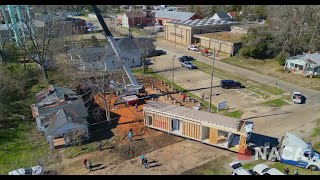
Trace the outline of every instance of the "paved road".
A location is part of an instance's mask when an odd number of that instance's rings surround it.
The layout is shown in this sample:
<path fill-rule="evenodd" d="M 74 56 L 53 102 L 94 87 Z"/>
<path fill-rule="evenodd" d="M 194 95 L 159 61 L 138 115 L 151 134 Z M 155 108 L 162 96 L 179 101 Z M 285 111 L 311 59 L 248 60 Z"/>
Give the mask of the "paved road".
<path fill-rule="evenodd" d="M 254 106 L 244 109 L 252 115 L 244 117 L 255 122 L 255 132 L 262 134 L 280 138 L 285 132 L 291 132 L 303 137 L 307 136 L 312 130 L 314 126 L 313 120 L 320 118 L 320 102 L 319 104 L 320 96 L 320 92 L 302 87 L 280 80 L 245 69 L 221 62 L 218 59 L 215 63 L 215 67 L 246 78 L 276 87 L 277 86 L 288 92 L 298 90 L 304 93 L 307 98 L 307 103 L 303 105 L 299 105 L 293 104 L 288 106 L 277 108 L 272 108 L 266 109 L 260 106 Z M 156 43 L 158 49 L 162 49 L 168 51 L 169 57 L 173 53 L 178 57 L 184 55 L 189 55 L 204 63 L 211 64 L 212 60 L 208 58 L 191 51 L 187 51 L 184 46 L 175 45 L 164 40 L 160 39 Z M 181 84 L 182 87 L 189 88 L 184 85 Z M 278 85 L 275 84 L 276 81 Z"/>
<path fill-rule="evenodd" d="M 314 104 L 319 102 L 320 100 L 320 91 L 313 90 L 301 87 L 297 85 L 293 84 L 268 76 L 249 70 L 239 67 L 232 65 L 219 61 L 219 57 L 218 59 L 215 63 L 215 67 L 246 78 L 249 79 L 276 87 L 278 87 L 288 92 L 296 91 L 300 91 L 305 94 L 308 99 L 308 104 Z M 192 56 L 194 57 L 201 62 L 206 63 L 211 65 L 212 63 L 212 59 L 201 55 L 196 53 L 197 52 L 190 51 L 186 51 L 186 46 L 176 45 L 165 40 L 161 38 L 160 37 L 156 43 L 158 49 L 162 49 L 173 53 L 177 56 L 186 55 Z"/>

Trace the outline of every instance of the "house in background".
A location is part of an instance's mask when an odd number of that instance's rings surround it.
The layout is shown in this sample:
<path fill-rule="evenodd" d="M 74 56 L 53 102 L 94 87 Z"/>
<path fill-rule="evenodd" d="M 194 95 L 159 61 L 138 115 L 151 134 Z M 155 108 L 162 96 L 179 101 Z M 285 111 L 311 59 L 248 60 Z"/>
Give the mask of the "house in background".
<path fill-rule="evenodd" d="M 77 65 L 80 70 L 92 70 L 92 68 L 96 70 L 111 70 L 122 69 L 122 65 L 118 62 L 117 57 L 113 49 L 109 46 L 110 47 L 92 47 L 86 48 L 76 49 L 69 53 L 71 60 L 76 65 Z M 144 54 L 147 57 L 154 53 L 155 49 L 155 45 L 153 43 L 151 39 L 145 38 L 123 38 L 116 41 L 120 50 L 122 59 L 130 67 L 138 67 L 142 65 L 142 61 L 141 60 Z"/>
<path fill-rule="evenodd" d="M 310 77 L 319 76 L 320 72 L 320 54 L 317 50 L 317 52 L 312 54 L 309 50 L 309 53 L 304 53 L 301 55 L 294 56 L 287 58 L 284 67 L 284 69 L 296 74 L 300 74 L 305 76 L 306 77 Z"/>
<path fill-rule="evenodd" d="M 118 23 L 121 24 L 122 24 L 122 26 L 127 28 L 132 27 L 142 27 L 154 24 L 154 18 L 150 12 L 144 11 L 127 11 L 129 12 L 125 12 L 122 16 L 118 16 Z"/>
<path fill-rule="evenodd" d="M 219 20 L 231 21 L 232 19 L 229 14 L 230 13 L 224 12 L 217 12 L 219 13 L 215 13 L 210 19 Z"/>
<path fill-rule="evenodd" d="M 157 24 L 162 25 L 166 22 L 175 21 L 183 21 L 199 19 L 203 19 L 203 17 L 195 13 L 187 12 L 168 11 L 167 11 L 155 10 L 151 12 L 154 13 L 155 20 Z"/>
<path fill-rule="evenodd" d="M 54 149 L 55 145 L 54 142 L 58 136 L 50 133 L 57 131 L 48 130 L 55 124 L 56 118 L 56 114 L 62 110 L 68 115 L 69 119 L 80 120 L 76 122 L 82 126 L 80 127 L 87 126 L 86 120 L 89 115 L 83 101 L 81 97 L 77 96 L 77 94 L 72 90 L 68 88 L 61 87 L 52 85 L 36 94 L 36 103 L 31 105 L 32 115 L 36 120 L 37 126 L 38 131 L 44 132 L 51 146 L 51 149 Z M 64 134 L 72 134 L 74 132 L 79 130 L 71 128 L 64 128 Z M 68 136 L 66 135 L 65 140 L 63 146 L 67 146 L 72 144 L 72 138 L 67 139 Z M 83 140 L 89 138 L 88 131 L 82 135 L 84 136 Z M 52 137 L 54 138 L 49 138 L 49 136 Z"/>
<path fill-rule="evenodd" d="M 239 14 L 240 13 L 233 11 L 235 12 L 228 12 L 228 14 L 232 21 L 234 21 L 238 20 Z"/>

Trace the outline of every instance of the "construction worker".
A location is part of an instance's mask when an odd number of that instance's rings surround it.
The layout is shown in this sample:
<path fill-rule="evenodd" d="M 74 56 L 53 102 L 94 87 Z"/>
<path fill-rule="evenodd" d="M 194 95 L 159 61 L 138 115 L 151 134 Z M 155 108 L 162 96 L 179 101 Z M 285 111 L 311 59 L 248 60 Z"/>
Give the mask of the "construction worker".
<path fill-rule="evenodd" d="M 89 167 L 89 171 L 92 171 L 92 164 L 90 160 L 88 160 Z"/>
<path fill-rule="evenodd" d="M 102 150 L 102 145 L 101 141 L 98 141 L 97 143 L 97 147 L 101 152 Z"/>
<path fill-rule="evenodd" d="M 145 169 L 148 169 L 148 161 L 145 157 L 144 159 L 144 165 Z"/>
<path fill-rule="evenodd" d="M 130 143 L 132 142 L 132 138 L 133 136 L 132 131 L 129 131 L 128 136 Z"/>
<path fill-rule="evenodd" d="M 87 159 L 84 159 L 84 162 L 83 162 L 85 166 L 86 169 L 88 169 L 87 163 Z"/>
<path fill-rule="evenodd" d="M 290 170 L 289 169 L 287 166 L 285 169 L 285 174 L 288 175 L 289 175 Z"/>
<path fill-rule="evenodd" d="M 138 109 L 138 104 L 136 102 L 135 106 L 136 112 Z"/>
<path fill-rule="evenodd" d="M 185 103 L 186 94 L 182 94 L 183 103 L 184 101 Z"/>
<path fill-rule="evenodd" d="M 204 100 L 205 94 L 203 93 L 201 97 L 202 99 L 203 100 Z"/>
<path fill-rule="evenodd" d="M 144 154 L 142 154 L 140 158 L 141 159 L 141 163 L 144 164 L 145 158 Z"/>
<path fill-rule="evenodd" d="M 298 169 L 296 169 L 294 173 L 294 175 L 299 175 Z"/>

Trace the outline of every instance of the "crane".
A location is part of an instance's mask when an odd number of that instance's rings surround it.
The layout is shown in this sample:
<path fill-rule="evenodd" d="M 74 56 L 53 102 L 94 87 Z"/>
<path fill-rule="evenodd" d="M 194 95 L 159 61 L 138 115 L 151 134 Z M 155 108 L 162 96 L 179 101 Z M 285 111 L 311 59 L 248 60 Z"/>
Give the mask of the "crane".
<path fill-rule="evenodd" d="M 105 33 L 105 35 L 115 53 L 117 57 L 118 62 L 120 63 L 122 67 L 125 71 L 129 79 L 132 84 L 129 86 L 125 85 L 125 91 L 127 91 L 127 93 L 131 93 L 133 92 L 137 95 L 142 88 L 143 90 L 143 86 L 139 84 L 138 83 L 130 68 L 125 61 L 124 62 L 121 56 L 120 50 L 117 43 L 115 41 L 112 34 L 111 33 L 104 20 L 97 6 L 96 5 L 92 5 L 94 11 Z M 112 84 L 114 88 L 115 87 L 118 88 L 116 84 Z"/>

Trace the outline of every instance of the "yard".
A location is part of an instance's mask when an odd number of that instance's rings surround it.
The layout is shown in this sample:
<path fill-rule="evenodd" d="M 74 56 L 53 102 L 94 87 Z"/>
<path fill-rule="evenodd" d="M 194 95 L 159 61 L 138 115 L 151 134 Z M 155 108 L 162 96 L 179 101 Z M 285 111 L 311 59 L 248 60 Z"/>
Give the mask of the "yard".
<path fill-rule="evenodd" d="M 264 84 L 251 80 L 246 79 L 238 76 L 233 75 L 223 70 L 216 68 L 214 68 L 214 75 L 222 79 L 230 79 L 241 82 L 242 84 L 246 86 L 246 88 L 260 96 L 264 98 L 266 98 L 270 96 L 270 94 L 273 95 L 279 95 L 285 92 L 281 89 L 277 88 Z M 201 70 L 207 73 L 211 73 L 212 66 L 198 61 L 194 61 L 193 64 L 194 64 Z"/>
<path fill-rule="evenodd" d="M 247 69 L 266 75 L 271 76 L 275 78 L 289 82 L 293 84 L 296 84 L 300 86 L 310 88 L 316 90 L 320 90 L 320 78 L 305 78 L 305 77 L 301 75 L 297 75 L 283 71 L 283 66 L 279 65 L 279 64 L 276 60 L 272 59 L 263 60 L 249 59 L 245 59 L 241 57 L 237 56 L 220 60 L 226 63 L 241 67 Z"/>
<path fill-rule="evenodd" d="M 268 102 L 263 102 L 262 105 L 267 106 L 276 107 L 280 107 L 284 105 L 288 105 L 289 104 L 281 99 L 273 99 L 275 100 L 266 101 Z"/>

